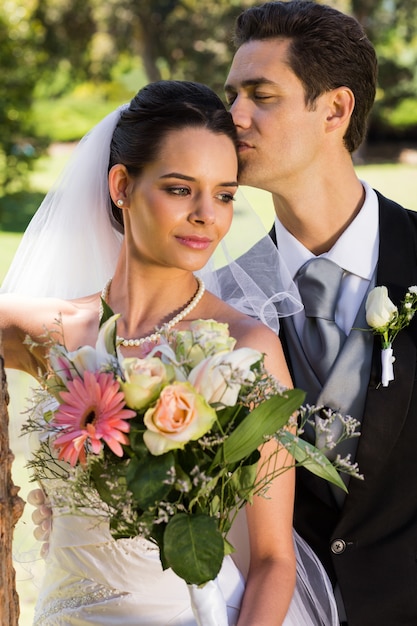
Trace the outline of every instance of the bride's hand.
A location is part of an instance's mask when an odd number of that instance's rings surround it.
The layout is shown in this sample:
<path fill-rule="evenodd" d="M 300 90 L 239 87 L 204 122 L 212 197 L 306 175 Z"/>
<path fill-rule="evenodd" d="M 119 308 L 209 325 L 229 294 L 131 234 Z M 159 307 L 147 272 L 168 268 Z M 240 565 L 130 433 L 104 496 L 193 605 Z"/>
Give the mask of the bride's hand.
<path fill-rule="evenodd" d="M 43 542 L 40 551 L 41 558 L 45 558 L 47 556 L 49 549 L 49 540 L 52 524 L 52 511 L 46 495 L 42 489 L 38 488 L 29 492 L 27 499 L 28 503 L 35 507 L 35 510 L 32 514 L 32 520 L 35 525 L 33 533 L 36 540 Z"/>

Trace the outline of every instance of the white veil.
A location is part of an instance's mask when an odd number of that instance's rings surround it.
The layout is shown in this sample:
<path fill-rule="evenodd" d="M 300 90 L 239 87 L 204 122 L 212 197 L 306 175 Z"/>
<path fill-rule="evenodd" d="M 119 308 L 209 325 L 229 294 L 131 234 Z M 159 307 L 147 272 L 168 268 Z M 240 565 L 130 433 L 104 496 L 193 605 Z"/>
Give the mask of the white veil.
<path fill-rule="evenodd" d="M 99 291 L 114 271 L 123 235 L 117 228 L 116 222 L 111 216 L 111 207 L 107 184 L 107 175 L 112 135 L 123 107 L 108 115 L 83 138 L 75 149 L 61 175 L 46 196 L 27 228 L 2 285 L 1 291 L 19 293 L 29 296 L 52 296 L 66 298 L 74 298 Z"/>
<path fill-rule="evenodd" d="M 101 290 L 108 279 L 113 275 L 123 236 L 121 227 L 112 215 L 107 179 L 111 137 L 124 107 L 120 107 L 102 120 L 78 144 L 63 172 L 45 198 L 29 224 L 1 287 L 1 291 L 18 293 L 28 296 L 51 296 L 69 299 L 91 294 Z M 258 318 L 278 332 L 280 316 L 291 315 L 302 308 L 297 290 L 282 259 L 259 219 L 244 198 L 239 192 L 235 208 L 239 215 L 222 245 L 207 266 L 198 273 L 204 280 L 208 289 L 240 310 Z"/>

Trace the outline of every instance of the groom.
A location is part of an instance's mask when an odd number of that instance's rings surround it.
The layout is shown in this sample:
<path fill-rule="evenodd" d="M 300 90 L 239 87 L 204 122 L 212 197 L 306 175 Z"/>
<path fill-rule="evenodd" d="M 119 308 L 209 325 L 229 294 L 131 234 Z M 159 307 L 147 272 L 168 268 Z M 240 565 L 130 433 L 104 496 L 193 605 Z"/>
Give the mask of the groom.
<path fill-rule="evenodd" d="M 361 145 L 375 94 L 377 65 L 374 49 L 357 21 L 327 6 L 296 0 L 287 2 L 272 2 L 250 8 L 238 18 L 235 36 L 237 51 L 226 82 L 226 94 L 240 139 L 240 183 L 271 191 L 276 213 L 275 225 L 271 233 L 301 291 L 306 311 L 282 321 L 282 338 L 295 385 L 308 391 L 308 402 L 339 409 L 361 421 L 361 437 L 351 449 L 365 480 L 351 480 L 347 497 L 304 470 L 299 470 L 295 510 L 295 527 L 318 554 L 334 583 L 341 623 L 351 626 L 415 626 L 417 622 L 417 320 L 401 331 L 393 343 L 395 380 L 386 387 L 381 386 L 380 338 L 356 329 L 367 328 L 364 311 L 366 295 L 376 285 L 386 285 L 391 299 L 398 305 L 409 286 L 417 284 L 417 214 L 407 211 L 357 179 L 350 155 Z M 325 269 L 337 273 L 336 304 L 333 346 L 337 346 L 338 355 L 319 354 L 319 344 L 308 359 L 309 340 L 308 332 L 311 293 L 318 290 L 321 279 L 306 269 L 308 260 L 322 256 L 328 259 Z M 324 286 L 334 281 L 325 273 Z"/>

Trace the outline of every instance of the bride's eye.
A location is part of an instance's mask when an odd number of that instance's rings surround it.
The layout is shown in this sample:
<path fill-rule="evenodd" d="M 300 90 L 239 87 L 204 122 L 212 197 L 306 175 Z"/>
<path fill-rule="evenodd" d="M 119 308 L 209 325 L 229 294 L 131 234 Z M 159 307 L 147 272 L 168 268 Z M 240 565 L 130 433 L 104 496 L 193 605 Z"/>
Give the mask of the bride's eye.
<path fill-rule="evenodd" d="M 181 187 L 177 186 L 175 187 L 171 187 L 167 188 L 168 193 L 179 196 L 186 196 L 190 194 L 190 189 L 187 187 L 179 186 Z"/>
<path fill-rule="evenodd" d="M 218 193 L 216 197 L 222 202 L 226 204 L 231 202 L 235 201 L 235 197 L 230 193 L 225 193 Z"/>

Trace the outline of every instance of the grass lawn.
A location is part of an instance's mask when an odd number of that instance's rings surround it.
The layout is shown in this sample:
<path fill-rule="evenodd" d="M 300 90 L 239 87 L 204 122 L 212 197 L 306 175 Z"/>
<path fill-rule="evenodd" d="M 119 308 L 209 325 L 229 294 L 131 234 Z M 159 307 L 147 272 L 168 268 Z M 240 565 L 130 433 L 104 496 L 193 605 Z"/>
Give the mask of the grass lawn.
<path fill-rule="evenodd" d="M 0 232 L 0 282 L 2 281 L 6 272 L 8 266 L 16 250 L 21 239 L 21 233 L 16 233 Z"/>
<path fill-rule="evenodd" d="M 379 165 L 369 165 L 359 166 L 355 168 L 359 177 L 366 181 L 383 194 L 407 208 L 417 211 L 417 166 L 404 164 L 381 164 Z"/>
<path fill-rule="evenodd" d="M 412 209 L 417 210 L 417 199 L 416 166 L 395 164 L 357 166 L 358 175 L 387 196 Z M 25 405 L 25 399 L 29 396 L 31 383 L 29 378 L 15 372 L 9 372 L 8 378 L 11 401 L 9 411 L 12 424 L 11 431 L 12 448 L 16 456 L 14 467 L 14 480 L 21 488 L 21 494 L 24 499 L 32 486 L 28 481 L 25 465 L 25 455 L 24 442 L 18 435 L 20 426 L 24 418 L 21 413 Z M 53 158 L 40 160 L 33 175 L 31 185 L 38 200 L 40 195 L 52 183 L 68 156 L 68 151 L 62 150 L 55 153 Z M 33 607 L 37 593 L 35 585 L 25 567 L 16 562 L 17 586 L 20 597 L 21 611 L 20 626 L 28 626 L 32 623 Z M 244 194 L 257 211 L 265 226 L 269 228 L 273 220 L 273 207 L 269 194 L 252 188 L 244 188 Z M 34 548 L 35 544 L 32 538 L 32 526 L 30 518 L 33 508 L 27 504 L 25 513 L 16 530 L 15 537 L 16 552 L 20 553 Z M 21 234 L 12 232 L 0 232 L 0 281 L 2 280 L 12 257 L 21 238 Z M 42 570 L 42 564 L 38 559 L 31 566 L 39 581 L 39 574 Z M 244 223 L 239 206 L 235 217 L 243 222 L 240 230 L 244 232 Z"/>

